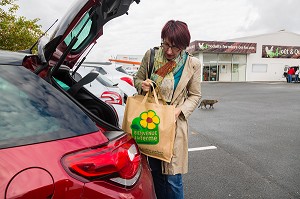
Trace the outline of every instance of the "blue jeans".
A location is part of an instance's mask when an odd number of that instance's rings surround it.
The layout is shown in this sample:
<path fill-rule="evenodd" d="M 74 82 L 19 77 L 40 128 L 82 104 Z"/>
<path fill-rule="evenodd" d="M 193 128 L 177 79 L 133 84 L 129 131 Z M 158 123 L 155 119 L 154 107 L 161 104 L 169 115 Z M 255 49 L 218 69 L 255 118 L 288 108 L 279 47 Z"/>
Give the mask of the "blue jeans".
<path fill-rule="evenodd" d="M 155 190 L 157 198 L 158 199 L 183 199 L 184 197 L 183 185 L 182 180 L 182 175 L 180 174 L 172 175 L 168 175 L 162 174 L 161 170 L 161 162 L 160 160 L 148 157 L 149 164 L 152 171 L 151 171 L 154 183 Z"/>
<path fill-rule="evenodd" d="M 291 83 L 292 81 L 292 75 L 290 74 L 288 74 L 288 83 Z"/>
<path fill-rule="evenodd" d="M 298 82 L 299 80 L 299 75 L 295 75 L 295 82 Z"/>

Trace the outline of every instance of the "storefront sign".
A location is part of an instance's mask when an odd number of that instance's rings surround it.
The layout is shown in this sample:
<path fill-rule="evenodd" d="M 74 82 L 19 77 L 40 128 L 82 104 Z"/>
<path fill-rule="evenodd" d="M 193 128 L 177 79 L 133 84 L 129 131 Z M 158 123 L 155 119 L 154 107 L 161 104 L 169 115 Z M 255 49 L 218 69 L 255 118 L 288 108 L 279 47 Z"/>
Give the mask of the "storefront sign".
<path fill-rule="evenodd" d="M 300 47 L 298 46 L 284 46 L 266 45 L 262 45 L 262 58 L 287 58 L 296 59 L 300 59 Z"/>
<path fill-rule="evenodd" d="M 187 51 L 191 53 L 191 54 L 198 51 L 202 52 L 217 53 L 226 53 L 243 54 L 256 53 L 256 43 L 251 43 L 233 42 L 229 42 L 209 41 L 202 41 L 196 40 L 198 41 L 193 41 L 187 49 Z"/>

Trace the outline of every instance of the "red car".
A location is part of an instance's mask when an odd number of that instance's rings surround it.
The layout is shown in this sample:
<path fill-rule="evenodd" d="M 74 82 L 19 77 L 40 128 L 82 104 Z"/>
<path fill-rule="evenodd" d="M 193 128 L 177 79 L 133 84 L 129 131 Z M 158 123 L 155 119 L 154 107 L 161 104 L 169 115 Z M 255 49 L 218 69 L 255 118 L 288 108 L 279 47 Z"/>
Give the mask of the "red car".
<path fill-rule="evenodd" d="M 151 175 L 148 164 L 132 137 L 118 127 L 118 118 L 111 106 L 102 101 L 87 90 L 83 86 L 98 76 L 94 73 L 90 73 L 77 82 L 68 71 L 83 59 L 82 55 L 102 34 L 103 25 L 110 20 L 127 12 L 133 0 L 78 0 L 57 27 L 50 39 L 41 38 L 38 44 L 38 55 L 31 54 L 30 50 L 19 52 L 0 51 L 0 185 L 0 198 L 13 199 L 19 198 L 26 199 L 61 199 L 132 198 L 138 198 L 149 199 L 156 198 Z"/>

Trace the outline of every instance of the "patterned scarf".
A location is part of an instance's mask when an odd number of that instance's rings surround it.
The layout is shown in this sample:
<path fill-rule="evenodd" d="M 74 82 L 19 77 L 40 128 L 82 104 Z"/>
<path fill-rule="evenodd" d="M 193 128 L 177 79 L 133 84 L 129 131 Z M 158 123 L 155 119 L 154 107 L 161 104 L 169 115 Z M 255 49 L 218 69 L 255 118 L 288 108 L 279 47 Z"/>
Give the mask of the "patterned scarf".
<path fill-rule="evenodd" d="M 164 55 L 163 48 L 162 50 L 161 46 L 155 54 L 154 61 L 154 67 L 153 71 L 154 71 L 151 75 L 151 80 L 152 80 L 159 86 L 160 90 L 160 92 L 164 100 L 169 103 L 171 102 L 174 91 L 174 73 L 175 75 L 182 66 L 183 68 L 187 57 L 187 53 L 184 51 L 180 52 L 180 54 L 173 60 L 168 61 L 165 57 Z"/>

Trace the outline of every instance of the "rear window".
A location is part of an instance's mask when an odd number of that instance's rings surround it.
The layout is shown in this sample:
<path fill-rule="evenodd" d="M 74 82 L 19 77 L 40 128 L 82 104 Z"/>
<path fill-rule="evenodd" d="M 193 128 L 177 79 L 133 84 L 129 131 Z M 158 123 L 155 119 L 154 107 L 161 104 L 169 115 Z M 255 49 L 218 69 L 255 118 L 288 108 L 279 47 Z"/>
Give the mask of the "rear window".
<path fill-rule="evenodd" d="M 98 130 L 93 121 L 84 114 L 83 111 L 65 96 L 45 81 L 26 69 L 21 67 L 7 66 L 0 66 L 0 144 L 0 148 L 4 148 L 42 142 L 72 137 L 89 133 L 94 132 Z"/>

